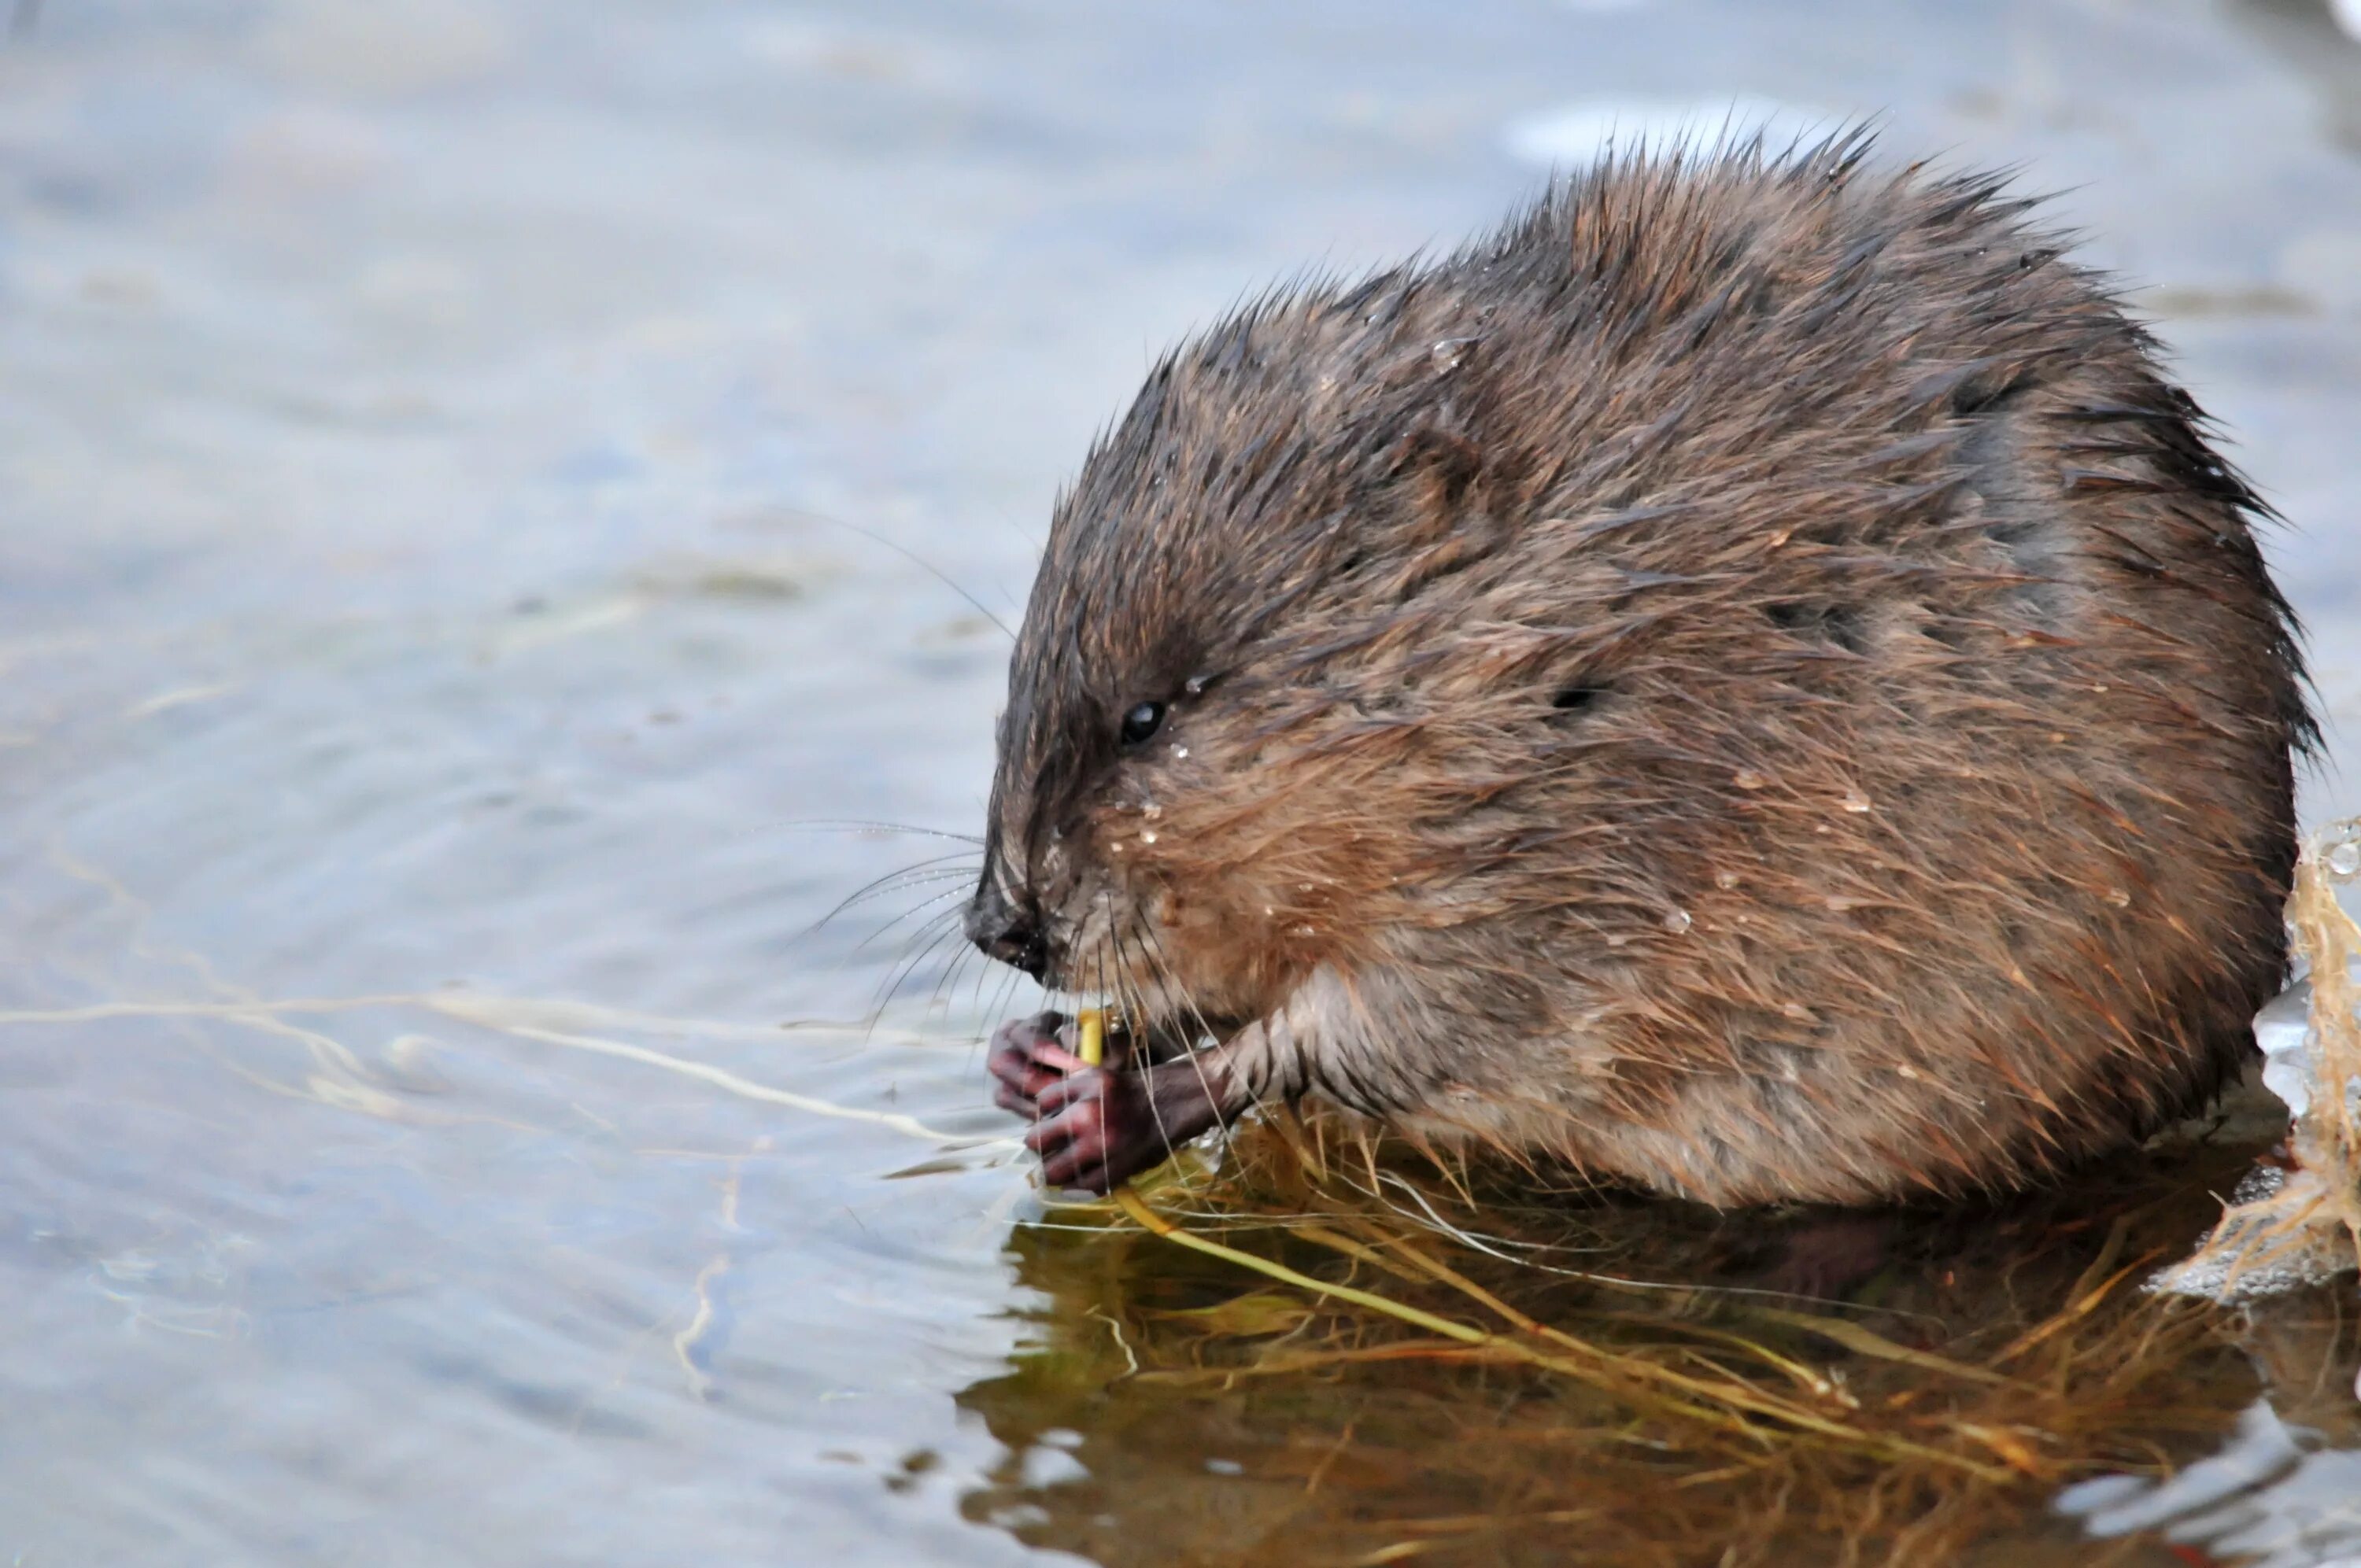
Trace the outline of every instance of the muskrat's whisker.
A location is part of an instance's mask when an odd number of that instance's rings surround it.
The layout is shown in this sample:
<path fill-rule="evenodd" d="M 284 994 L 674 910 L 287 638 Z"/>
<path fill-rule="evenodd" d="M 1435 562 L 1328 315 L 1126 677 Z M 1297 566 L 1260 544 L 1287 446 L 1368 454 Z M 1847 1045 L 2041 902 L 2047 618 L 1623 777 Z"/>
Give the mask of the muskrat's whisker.
<path fill-rule="evenodd" d="M 855 954 L 862 952 L 903 923 L 931 909 L 935 911 L 918 929 L 923 932 L 931 929 L 939 923 L 957 917 L 961 912 L 957 909 L 943 910 L 934 908 L 949 900 L 965 898 L 964 877 L 961 885 L 932 894 L 885 922 L 854 946 L 851 951 Z"/>
<path fill-rule="evenodd" d="M 1166 993 L 1182 1003 L 1196 1025 L 1199 1037 L 1216 1035 L 1215 1031 L 1186 986 L 1182 984 L 1153 927 L 1143 918 L 1136 916 L 1133 922 L 1134 932 L 1144 954 L 1151 962 Z M 1192 1057 L 1196 1040 L 1190 1041 Z"/>
<path fill-rule="evenodd" d="M 1160 939 L 1145 919 L 1136 918 L 1133 924 L 1144 953 L 1149 957 L 1162 979 L 1164 990 L 1182 1002 L 1196 1023 L 1199 1039 L 1217 1034 L 1190 992 L 1179 981 L 1176 970 L 1163 952 Z M 1209 1099 L 1217 1098 L 1199 1055 L 1196 1039 L 1186 1043 L 1185 1055 Z M 1259 1110 L 1261 1103 L 1260 1095 L 1248 1086 L 1249 1108 Z"/>
<path fill-rule="evenodd" d="M 912 893 L 932 886 L 936 889 L 897 914 L 890 916 L 854 948 L 855 952 L 903 922 L 921 913 L 935 911 L 935 906 L 950 900 L 966 898 L 968 878 L 961 872 L 938 872 L 916 877 L 888 892 Z M 949 887 L 939 886 L 945 883 L 956 883 Z"/>
<path fill-rule="evenodd" d="M 850 909 L 883 894 L 911 884 L 904 879 L 931 880 L 969 879 L 975 874 L 972 856 L 963 853 L 929 858 L 883 874 L 856 889 L 797 935 L 807 938 Z"/>
<path fill-rule="evenodd" d="M 961 912 L 955 908 L 934 908 L 919 925 L 902 936 L 902 946 L 897 957 L 906 956 L 917 944 L 940 936 L 958 921 Z M 855 948 L 856 953 L 892 929 L 893 926 L 928 910 L 930 906 L 941 904 L 955 894 L 942 894 L 926 900 L 875 932 Z"/>
<path fill-rule="evenodd" d="M 972 945 L 963 942 L 938 981 L 928 1003 L 929 1010 L 939 1007 L 948 1010 L 951 1004 L 950 998 L 955 992 L 958 978 L 965 965 L 982 957 Z"/>
<path fill-rule="evenodd" d="M 1013 1001 L 1020 981 L 1028 979 L 1014 969 L 988 964 L 978 965 L 973 998 L 977 1010 L 987 1019 L 1003 1016 Z M 987 976 L 998 981 L 991 1004 L 984 1004 L 983 994 Z"/>
<path fill-rule="evenodd" d="M 972 950 L 971 947 L 962 942 L 956 948 L 950 959 L 938 972 L 935 981 L 928 993 L 922 1014 L 931 1014 L 941 1008 L 946 989 L 951 985 Z M 935 918 L 941 919 L 947 911 L 938 915 Z"/>
<path fill-rule="evenodd" d="M 807 515 L 858 534 L 897 554 L 927 572 L 953 591 L 1013 641 L 1016 634 L 1001 617 L 986 606 L 973 594 L 941 569 L 897 541 L 847 520 L 812 512 Z"/>
<path fill-rule="evenodd" d="M 977 966 L 975 985 L 971 1003 L 985 1020 L 1005 1017 L 1020 980 L 1029 979 L 1014 969 L 988 963 Z M 996 978 L 998 984 L 989 1005 L 983 1003 L 983 988 L 988 977 Z M 979 1040 L 979 1045 L 991 1036 L 988 1025 L 985 1035 Z"/>
<path fill-rule="evenodd" d="M 828 831 L 850 833 L 877 833 L 935 838 L 968 844 L 981 849 L 985 841 L 983 836 L 922 826 L 866 819 L 796 819 L 770 825 L 769 830 L 788 831 Z"/>
<path fill-rule="evenodd" d="M 1137 1020 L 1135 1040 L 1144 1047 L 1146 1028 L 1150 1021 L 1150 1012 L 1146 996 L 1135 981 L 1126 1015 Z M 1148 1096 L 1148 1107 L 1159 1135 L 1169 1150 L 1174 1147 L 1161 1107 L 1152 1092 Z M 1140 938 L 1145 933 L 1144 923 L 1135 919 L 1133 923 L 1134 948 L 1145 967 L 1150 961 L 1147 948 Z M 1175 1169 L 1183 1185 L 1194 1187 L 1194 1174 L 1177 1165 Z M 1119 932 L 1110 932 L 1119 955 L 1123 950 L 1123 938 Z"/>
<path fill-rule="evenodd" d="M 888 979 L 881 987 L 876 1003 L 866 1021 L 871 1032 L 882 1023 L 885 1011 L 892 1003 L 901 988 L 927 959 L 941 948 L 945 942 L 961 937 L 959 926 L 953 922 L 921 948 L 890 974 Z"/>
<path fill-rule="evenodd" d="M 1089 948 L 1088 974 L 1093 982 L 1091 993 L 1094 1000 L 1088 1008 L 1078 1004 L 1074 1011 L 1075 1047 L 1085 1061 L 1093 1061 L 1093 1053 L 1084 1036 L 1084 1014 L 1120 1006 L 1120 999 L 1110 990 L 1109 970 L 1111 960 L 1112 930 L 1107 940 L 1093 942 Z M 1081 1185 L 1096 1171 L 1086 1168 L 1074 1171 L 1074 1185 Z"/>

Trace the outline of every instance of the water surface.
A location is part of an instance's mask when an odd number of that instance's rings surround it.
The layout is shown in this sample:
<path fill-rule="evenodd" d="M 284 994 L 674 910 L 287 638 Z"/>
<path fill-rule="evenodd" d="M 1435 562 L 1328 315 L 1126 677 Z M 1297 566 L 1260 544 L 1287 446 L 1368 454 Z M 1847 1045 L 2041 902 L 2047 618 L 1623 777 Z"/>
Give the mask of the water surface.
<path fill-rule="evenodd" d="M 23 1563 L 1278 1562 L 1686 1560 L 1691 1535 L 1640 1526 L 1601 1487 L 1743 1534 L 1771 1504 L 1661 1432 L 1653 1468 L 1577 1440 L 1613 1413 L 1478 1366 L 1335 1368 L 1224 1389 L 1141 1376 L 1207 1354 L 1198 1319 L 1249 1285 L 1122 1235 L 1049 1228 L 980 1091 L 976 1029 L 1029 998 L 903 940 L 957 891 L 950 840 L 809 824 L 976 825 L 1005 641 L 1056 486 L 1162 343 L 1261 281 L 1310 262 L 1356 268 L 1486 224 L 1604 132 L 1747 102 L 1805 118 L 1883 112 L 1893 146 L 2028 164 L 2163 321 L 2186 378 L 2290 521 L 2271 556 L 2308 620 L 2331 718 L 2361 702 L 2361 484 L 2350 434 L 2361 411 L 2361 53 L 2318 4 L 1625 5 L 770 5 L 745 1 L 20 3 L 0 63 L 0 924 L 15 959 L 0 976 L 0 1549 Z M 2303 1456 L 2357 1446 L 2288 1388 L 2351 1349 L 2315 1302 L 2287 1329 L 2193 1328 L 2171 1430 L 2149 1441 L 2155 1380 L 2079 1453 L 2141 1474 L 2246 1442 Z M 1575 1211 L 1587 1248 L 1730 1283 L 1760 1261 L 1701 1216 Z M 2081 1285 L 2113 1226 L 2043 1210 L 1987 1260 L 2026 1312 Z M 1980 1331 L 1922 1239 L 1880 1330 L 1938 1346 Z M 2137 1234 L 2182 1243 L 2246 1156 L 2223 1149 L 2155 1176 Z M 2088 1561 L 2080 1519 L 2003 1486 L 1990 1561 Z M 1518 1299 L 1570 1321 L 1617 1308 L 1533 1273 Z M 2348 769 L 2307 786 L 2314 819 L 2359 805 Z M 1240 1355 L 1302 1318 L 1218 1321 Z M 915 866 L 917 879 L 818 925 L 872 878 Z M 1805 1521 L 1762 1550 L 1820 1561 Z M 2122 1538 L 2127 1561 L 2171 1563 L 2152 1531 Z M 1837 1366 L 1845 1353 L 1804 1333 L 1783 1351 Z"/>

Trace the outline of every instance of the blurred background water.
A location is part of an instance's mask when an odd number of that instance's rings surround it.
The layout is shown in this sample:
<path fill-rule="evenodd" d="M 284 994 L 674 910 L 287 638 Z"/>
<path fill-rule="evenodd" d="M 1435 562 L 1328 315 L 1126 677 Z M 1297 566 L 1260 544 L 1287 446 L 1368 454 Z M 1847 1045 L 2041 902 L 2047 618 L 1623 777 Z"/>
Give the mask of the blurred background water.
<path fill-rule="evenodd" d="M 1060 0 L 822 5 L 633 0 L 14 0 L 0 76 L 0 1552 L 17 1563 L 995 1563 L 1061 1556 L 974 1497 L 1071 1476 L 1075 1432 L 1014 1452 L 960 1398 L 1004 1374 L 1041 1301 L 1007 1249 L 1027 1177 L 984 1108 L 974 1031 L 1007 992 L 972 966 L 949 978 L 884 921 L 959 883 L 924 880 L 813 929 L 846 894 L 956 843 L 807 825 L 845 819 L 966 831 L 980 820 L 1005 647 L 1056 487 L 1164 343 L 1262 282 L 1310 264 L 1350 270 L 1477 229 L 1606 138 L 1738 115 L 1801 126 L 1880 115 L 1890 154 L 2023 165 L 2128 283 L 2287 524 L 2268 551 L 2308 623 L 2335 758 L 2361 734 L 2361 48 L 2323 0 L 2020 0 L 1914 6 L 1700 0 L 1318 0 L 1112 7 Z M 1167 1535 L 1093 1551 L 1105 1561 L 1228 1561 L 1220 1466 Z M 2334 765 L 2306 785 L 2312 821 L 2361 806 L 2361 778 Z"/>

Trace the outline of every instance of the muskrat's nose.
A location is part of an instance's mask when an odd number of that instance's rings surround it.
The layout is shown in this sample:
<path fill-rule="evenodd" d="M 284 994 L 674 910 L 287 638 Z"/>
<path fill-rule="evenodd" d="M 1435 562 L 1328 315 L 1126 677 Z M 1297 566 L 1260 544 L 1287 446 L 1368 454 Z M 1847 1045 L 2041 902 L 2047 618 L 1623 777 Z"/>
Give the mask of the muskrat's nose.
<path fill-rule="evenodd" d="M 1047 968 L 1047 943 L 1038 914 L 1027 905 L 1012 904 L 1002 893 L 994 879 L 987 877 L 979 888 L 966 913 L 965 930 L 970 940 L 987 956 L 1013 965 L 1038 981 Z"/>

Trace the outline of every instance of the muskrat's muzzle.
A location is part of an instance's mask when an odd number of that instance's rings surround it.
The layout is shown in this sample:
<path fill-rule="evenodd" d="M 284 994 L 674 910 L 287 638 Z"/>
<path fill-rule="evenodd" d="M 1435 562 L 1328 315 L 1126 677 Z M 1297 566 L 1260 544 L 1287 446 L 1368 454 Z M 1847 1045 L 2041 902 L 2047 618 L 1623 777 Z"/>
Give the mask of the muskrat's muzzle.
<path fill-rule="evenodd" d="M 1039 913 L 1028 903 L 1013 902 L 1003 894 L 995 878 L 987 872 L 968 907 L 963 927 L 968 939 L 987 956 L 1014 966 L 1038 981 L 1044 978 L 1048 961 L 1048 946 Z"/>

